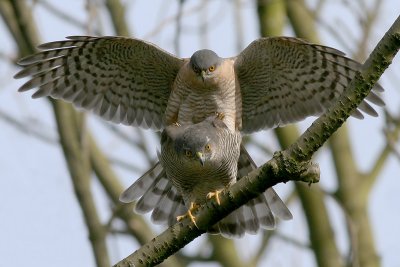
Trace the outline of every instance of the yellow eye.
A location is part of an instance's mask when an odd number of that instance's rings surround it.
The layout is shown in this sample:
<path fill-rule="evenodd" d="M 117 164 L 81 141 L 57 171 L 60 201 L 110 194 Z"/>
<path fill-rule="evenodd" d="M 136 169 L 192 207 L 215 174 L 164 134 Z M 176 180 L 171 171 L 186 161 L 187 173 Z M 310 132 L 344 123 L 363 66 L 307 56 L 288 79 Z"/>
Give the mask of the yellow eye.
<path fill-rule="evenodd" d="M 211 152 L 211 146 L 212 145 L 208 144 L 205 146 L 205 150 L 209 152 L 210 150 Z"/>
<path fill-rule="evenodd" d="M 192 152 L 188 150 L 187 151 L 186 149 L 185 154 L 187 157 L 191 157 L 192 156 Z"/>
<path fill-rule="evenodd" d="M 213 72 L 215 70 L 215 66 L 211 66 L 207 69 L 211 72 Z"/>

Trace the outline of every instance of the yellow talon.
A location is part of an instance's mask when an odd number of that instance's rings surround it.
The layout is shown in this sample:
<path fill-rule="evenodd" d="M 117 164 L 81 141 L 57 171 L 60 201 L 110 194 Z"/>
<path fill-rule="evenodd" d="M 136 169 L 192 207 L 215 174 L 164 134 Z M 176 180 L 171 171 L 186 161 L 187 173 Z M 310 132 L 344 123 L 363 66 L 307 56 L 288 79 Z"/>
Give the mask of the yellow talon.
<path fill-rule="evenodd" d="M 194 225 L 198 228 L 198 227 L 195 220 L 196 219 L 194 215 L 191 213 L 194 212 L 199 206 L 201 206 L 193 202 L 190 203 L 190 208 L 188 210 L 186 214 L 178 216 L 177 216 L 176 220 L 180 222 L 181 221 L 187 217 L 189 217 L 189 218 Z"/>
<path fill-rule="evenodd" d="M 182 125 L 180 123 L 176 121 L 177 122 L 174 122 L 171 124 L 177 127 L 180 127 Z"/>
<path fill-rule="evenodd" d="M 216 113 L 216 117 L 222 121 L 223 121 L 224 117 L 225 119 L 225 114 L 221 112 L 214 112 Z"/>
<path fill-rule="evenodd" d="M 211 199 L 211 198 L 215 197 L 217 204 L 220 205 L 220 198 L 219 196 L 222 191 L 223 190 L 215 190 L 217 191 L 209 192 L 207 195 L 207 199 Z"/>

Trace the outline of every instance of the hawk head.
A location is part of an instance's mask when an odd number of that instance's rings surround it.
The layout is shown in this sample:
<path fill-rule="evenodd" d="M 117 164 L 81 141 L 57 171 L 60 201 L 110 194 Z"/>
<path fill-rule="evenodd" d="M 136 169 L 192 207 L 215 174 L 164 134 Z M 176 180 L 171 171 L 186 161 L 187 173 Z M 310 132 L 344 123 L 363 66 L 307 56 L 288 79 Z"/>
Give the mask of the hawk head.
<path fill-rule="evenodd" d="M 190 59 L 190 66 L 196 75 L 202 79 L 204 81 L 208 78 L 213 76 L 214 71 L 220 66 L 223 60 L 223 59 L 218 56 L 214 51 L 206 49 L 202 49 L 204 50 L 199 50 L 194 53 Z"/>

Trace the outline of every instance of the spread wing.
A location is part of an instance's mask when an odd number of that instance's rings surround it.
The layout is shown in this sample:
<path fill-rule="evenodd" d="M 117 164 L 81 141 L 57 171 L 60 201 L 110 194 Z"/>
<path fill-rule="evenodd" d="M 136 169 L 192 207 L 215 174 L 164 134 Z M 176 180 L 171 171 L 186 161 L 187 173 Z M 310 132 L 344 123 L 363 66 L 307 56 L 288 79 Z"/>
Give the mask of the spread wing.
<path fill-rule="evenodd" d="M 355 61 L 345 57 L 343 53 L 335 49 L 324 46 L 309 43 L 300 39 L 284 37 L 260 38 L 253 42 L 236 57 L 234 67 L 240 86 L 242 97 L 242 131 L 247 133 L 299 121 L 309 116 L 322 114 L 333 103 L 338 99 L 362 65 Z M 376 111 L 364 100 L 352 115 L 360 119 L 364 117 L 359 110 L 373 116 L 377 116 Z M 383 88 L 377 84 L 366 99 L 376 105 L 383 106 L 384 102 L 375 92 L 382 92 Z"/>
<path fill-rule="evenodd" d="M 121 37 L 107 37 L 69 36 L 68 40 L 45 43 L 38 47 L 43 51 L 20 60 L 19 64 L 24 68 L 14 76 L 18 78 L 31 76 L 30 80 L 20 87 L 19 92 L 37 88 L 32 98 L 47 96 L 71 102 L 78 107 L 93 111 L 105 119 L 120 123 L 148 128 L 159 129 L 163 128 L 163 117 L 175 77 L 184 61 L 147 42 L 140 40 Z"/>

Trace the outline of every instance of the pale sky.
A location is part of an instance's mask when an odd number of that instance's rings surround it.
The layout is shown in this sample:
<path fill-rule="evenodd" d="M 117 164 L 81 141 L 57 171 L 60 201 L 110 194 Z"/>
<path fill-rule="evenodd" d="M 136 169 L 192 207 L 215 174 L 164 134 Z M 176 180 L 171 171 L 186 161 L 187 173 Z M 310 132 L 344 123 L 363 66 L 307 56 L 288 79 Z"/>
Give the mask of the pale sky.
<path fill-rule="evenodd" d="M 36 138 L 22 133 L 0 116 L 0 166 L 2 170 L 0 178 L 0 252 L 2 266 L 53 266 L 55 262 L 59 267 L 80 266 L 95 266 L 82 215 L 74 194 L 61 149 L 58 145 L 40 141 Z M 188 57 L 199 48 L 211 48 L 221 56 L 226 57 L 237 54 L 232 4 L 228 1 L 213 1 L 203 13 L 190 12 L 199 5 L 199 1 L 188 1 L 180 41 L 180 56 Z M 400 236 L 400 214 L 397 207 L 400 202 L 400 160 L 391 156 L 370 197 L 370 210 L 378 252 L 382 258 L 382 266 L 399 266 Z M 9 115 L 53 140 L 57 139 L 56 129 L 48 101 L 44 99 L 31 100 L 31 92 L 18 93 L 16 89 L 24 83 L 20 80 L 14 81 L 12 77 L 19 69 L 0 57 L 0 113 Z M 173 43 L 175 24 L 167 21 L 177 12 L 176 0 L 158 0 L 149 5 L 149 1 L 132 1 L 127 12 L 132 32 L 138 38 L 144 38 L 175 54 Z M 382 119 L 369 117 L 364 120 L 348 119 L 356 160 L 363 169 L 367 170 L 384 143 Z M 314 266 L 315 262 L 311 252 L 301 249 L 277 239 L 265 256 L 265 264 L 272 266 Z M 89 125 L 96 130 L 95 134 L 102 148 L 112 156 L 143 167 L 143 173 L 149 167 L 141 164 L 143 157 L 109 133 L 97 117 L 90 115 Z M 42 42 L 60 40 L 69 35 L 87 34 L 87 30 L 69 25 L 38 5 L 34 10 L 35 18 L 40 28 Z M 327 8 L 323 9 L 325 22 L 330 22 L 333 27 L 343 27 L 342 37 L 356 39 L 359 34 L 356 20 L 338 4 L 344 1 L 331 1 Z M 400 59 L 399 54 L 390 68 L 383 76 L 380 82 L 386 90 L 383 97 L 390 111 L 398 115 L 400 104 Z M 368 47 L 372 49 L 400 13 L 400 6 L 397 0 L 385 1 L 368 43 Z M 296 240 L 306 243 L 308 239 L 303 216 L 299 204 L 290 205 L 294 220 L 283 223 L 279 231 Z M 244 33 L 241 45 L 245 46 L 258 37 L 257 18 L 253 1 L 244 1 L 242 13 Z M 115 263 L 135 250 L 138 246 L 128 238 L 114 238 L 108 239 L 112 263 Z M 321 184 L 327 191 L 336 187 L 329 155 L 323 148 L 315 160 L 321 167 Z M 332 212 L 336 236 L 342 252 L 348 250 L 345 230 L 338 225 L 342 224 L 343 218 L 335 202 L 328 199 L 328 206 Z M 64 1 L 50 1 L 82 22 L 89 20 L 83 5 L 84 1 Z M 0 19 L 1 55 L 12 56 L 16 54 L 14 42 Z M 94 191 L 102 221 L 108 220 L 109 204 L 99 186 L 95 185 Z M 323 44 L 351 53 L 327 31 L 320 31 Z M 142 174 L 116 168 L 126 186 Z M 200 40 L 196 31 L 198 22 L 206 18 L 208 22 L 209 36 Z M 259 240 L 259 236 L 247 236 L 237 242 L 239 247 L 247 248 Z M 104 35 L 114 34 L 108 27 L 109 22 L 103 11 L 99 13 L 100 20 L 104 28 Z M 200 237 L 185 249 L 194 252 L 205 239 Z M 262 163 L 269 159 L 260 156 L 253 147 L 250 151 L 257 163 Z M 276 187 L 283 196 L 292 187 L 290 183 Z M 153 140 L 149 145 L 155 159 L 159 140 Z M 311 118 L 301 124 L 303 131 L 315 118 Z M 165 20 L 163 31 L 157 32 L 158 24 Z M 131 133 L 129 127 L 119 126 L 127 135 Z M 265 133 L 258 133 L 255 138 L 262 138 L 265 143 Z M 269 141 L 271 148 L 277 148 L 273 141 Z M 351 50 L 358 50 L 348 42 Z M 343 17 L 347 21 L 344 28 Z M 288 29 L 286 35 L 293 34 Z M 383 110 L 378 109 L 378 113 L 383 114 Z"/>

